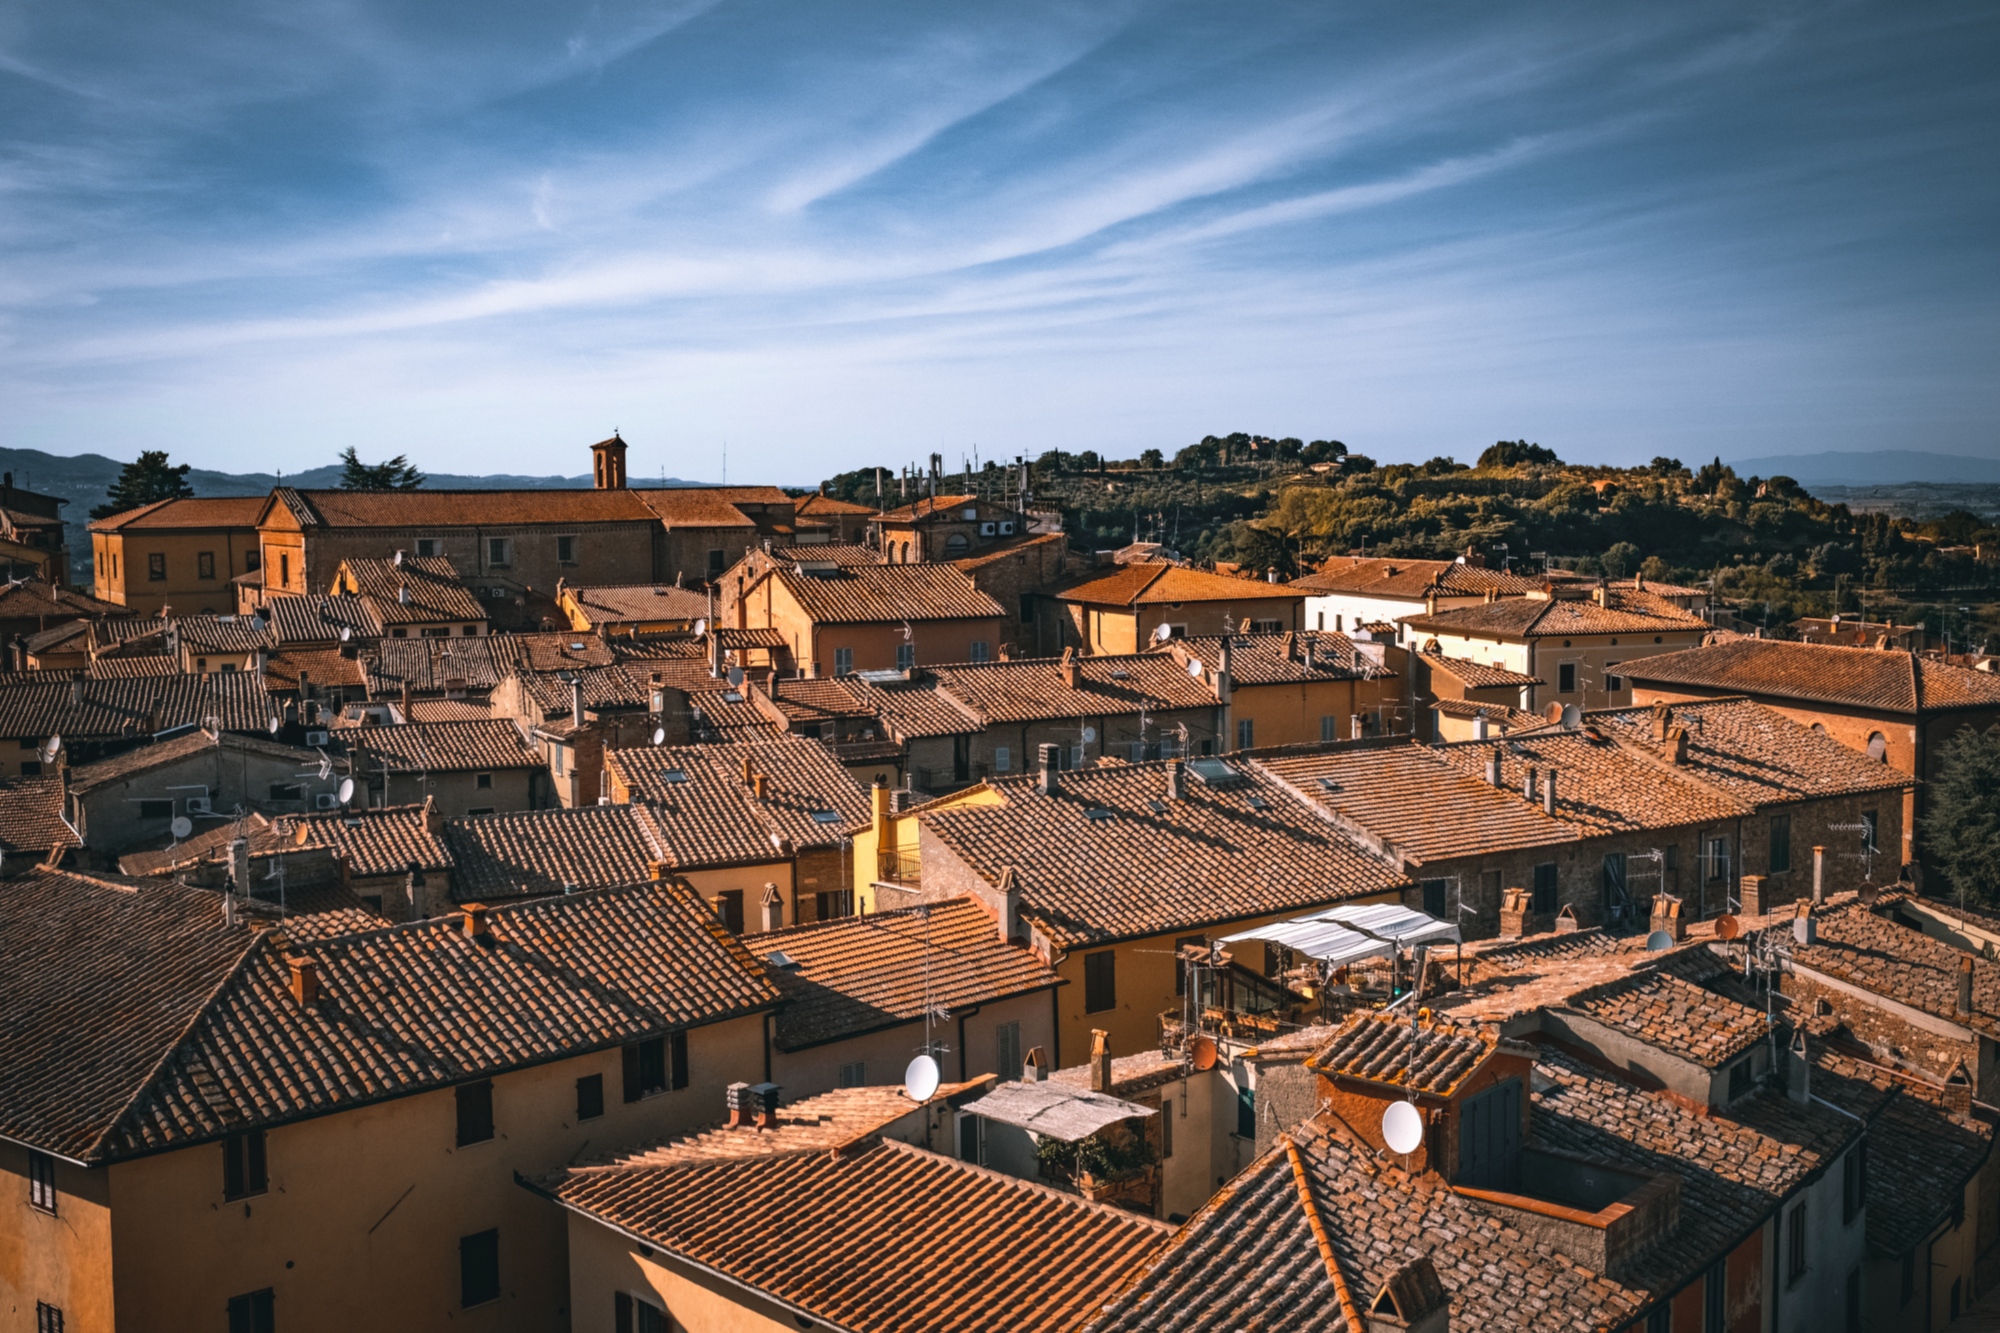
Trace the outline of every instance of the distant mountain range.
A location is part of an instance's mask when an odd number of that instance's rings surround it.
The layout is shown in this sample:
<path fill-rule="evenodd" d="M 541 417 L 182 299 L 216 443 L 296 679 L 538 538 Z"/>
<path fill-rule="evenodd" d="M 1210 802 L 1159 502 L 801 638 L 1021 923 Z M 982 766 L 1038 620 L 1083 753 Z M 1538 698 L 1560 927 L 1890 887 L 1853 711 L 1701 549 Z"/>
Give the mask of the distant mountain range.
<path fill-rule="evenodd" d="M 1832 452 L 1810 455 L 1783 455 L 1729 460 L 1739 476 L 1788 476 L 1809 488 L 1815 485 L 1867 486 L 1909 484 L 2000 484 L 2000 460 L 1914 451 L 1887 450 L 1874 452 Z M 1689 466 L 1699 466 L 1701 459 L 1691 459 Z"/>

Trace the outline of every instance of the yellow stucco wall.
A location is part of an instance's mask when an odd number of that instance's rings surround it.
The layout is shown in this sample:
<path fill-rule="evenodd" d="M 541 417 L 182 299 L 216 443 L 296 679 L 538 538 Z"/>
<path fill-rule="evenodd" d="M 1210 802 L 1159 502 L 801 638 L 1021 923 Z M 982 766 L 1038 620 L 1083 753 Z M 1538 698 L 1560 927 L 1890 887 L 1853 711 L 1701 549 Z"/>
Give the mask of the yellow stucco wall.
<path fill-rule="evenodd" d="M 112 1234 L 107 1173 L 56 1162 L 57 1205 L 53 1214 L 31 1206 L 27 1150 L 13 1143 L 0 1144 L 0 1333 L 35 1333 L 36 1305 L 42 1301 L 62 1311 L 68 1329 L 113 1329 L 116 1311 L 111 1268 Z"/>

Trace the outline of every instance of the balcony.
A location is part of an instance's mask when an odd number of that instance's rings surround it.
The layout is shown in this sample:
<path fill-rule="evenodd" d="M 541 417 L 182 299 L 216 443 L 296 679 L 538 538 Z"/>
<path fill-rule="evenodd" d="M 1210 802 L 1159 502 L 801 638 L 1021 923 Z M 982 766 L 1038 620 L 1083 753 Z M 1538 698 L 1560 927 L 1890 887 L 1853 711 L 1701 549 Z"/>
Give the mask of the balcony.
<path fill-rule="evenodd" d="M 877 879 L 881 881 L 913 888 L 921 883 L 921 866 L 919 853 L 912 850 L 890 850 L 879 853 Z"/>

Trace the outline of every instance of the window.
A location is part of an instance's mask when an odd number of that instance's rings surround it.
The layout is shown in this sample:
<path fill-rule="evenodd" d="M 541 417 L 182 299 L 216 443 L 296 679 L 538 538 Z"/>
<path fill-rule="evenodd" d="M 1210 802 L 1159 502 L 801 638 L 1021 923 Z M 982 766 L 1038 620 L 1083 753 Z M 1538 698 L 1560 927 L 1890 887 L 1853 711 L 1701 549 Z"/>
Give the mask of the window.
<path fill-rule="evenodd" d="M 506 566 L 510 564 L 510 539 L 494 537 L 487 540 L 488 566 Z"/>
<path fill-rule="evenodd" d="M 1614 672 L 1619 663 L 1614 661 L 1605 663 L 1605 689 L 1609 692 L 1615 692 L 1625 688 L 1625 682 Z"/>
<path fill-rule="evenodd" d="M 904 643 L 898 645 L 896 653 L 896 663 L 897 669 L 907 671 L 912 669 L 916 664 L 916 651 L 913 643 Z"/>
<path fill-rule="evenodd" d="M 1252 748 L 1254 741 L 1254 723 L 1252 719 L 1244 718 L 1237 721 L 1236 730 L 1236 745 L 1238 749 L 1247 749 Z"/>
<path fill-rule="evenodd" d="M 1566 694 L 1575 693 L 1577 679 L 1576 664 L 1572 662 L 1559 664 L 1558 671 L 1558 692 Z"/>
<path fill-rule="evenodd" d="M 1252 622 L 1250 630 L 1254 633 L 1281 633 L 1284 627 L 1282 621 L 1275 619 L 1260 619 Z"/>
<path fill-rule="evenodd" d="M 576 538 L 572 536 L 558 536 L 556 540 L 558 561 L 563 564 L 576 564 Z"/>
<path fill-rule="evenodd" d="M 708 553 L 707 562 L 709 579 L 714 580 L 719 578 L 726 568 L 724 549 L 711 549 Z"/>
<path fill-rule="evenodd" d="M 1703 1333 L 1728 1333 L 1727 1314 L 1727 1259 L 1715 1261 L 1706 1272 L 1703 1297 Z"/>
<path fill-rule="evenodd" d="M 442 554 L 440 540 L 433 538 L 420 538 L 415 540 L 415 554 L 420 557 L 435 557 Z"/>
<path fill-rule="evenodd" d="M 626 1046 L 623 1050 L 623 1098 L 628 1104 L 665 1091 L 684 1089 L 689 1084 L 686 1033 L 680 1030 L 662 1038 L 655 1038 Z"/>
<path fill-rule="evenodd" d="M 1246 1083 L 1239 1086 L 1237 1090 L 1237 1121 L 1235 1133 L 1239 1138 L 1254 1139 L 1256 1135 L 1255 1088 Z"/>
<path fill-rule="evenodd" d="M 144 820 L 167 820 L 173 818 L 173 803 L 171 799 L 157 800 L 140 800 L 139 805 L 139 819 Z"/>
<path fill-rule="evenodd" d="M 493 777 L 491 773 L 477 773 L 475 777 L 475 788 L 483 790 L 491 789 L 493 784 Z"/>
<path fill-rule="evenodd" d="M 274 1289 L 268 1288 L 259 1291 L 230 1298 L 227 1307 L 229 1333 L 274 1333 Z"/>
<path fill-rule="evenodd" d="M 675 1333 L 676 1328 L 664 1309 L 643 1298 L 619 1292 L 614 1294 L 614 1321 L 615 1333 Z"/>
<path fill-rule="evenodd" d="M 43 763 L 37 759 L 32 761 L 23 761 L 20 765 L 20 775 L 25 777 L 40 776 L 43 772 Z"/>
<path fill-rule="evenodd" d="M 1184 623 L 1168 624 L 1168 638 L 1173 639 L 1185 639 L 1188 635 L 1188 626 Z"/>
<path fill-rule="evenodd" d="M 1866 746 L 1868 757 L 1877 762 L 1886 762 L 1886 739 L 1882 733 L 1874 732 L 1869 736 Z"/>
<path fill-rule="evenodd" d="M 1646 1333 L 1671 1333 L 1672 1319 L 1672 1306 L 1667 1304 L 1661 1304 L 1649 1312 L 1646 1323 Z"/>
<path fill-rule="evenodd" d="M 1531 902 L 1531 912 L 1540 915 L 1552 915 L 1559 909 L 1558 866 L 1553 862 L 1537 864 L 1534 868 Z"/>
<path fill-rule="evenodd" d="M 1104 950 L 1084 955 L 1085 990 L 1085 1013 L 1096 1013 L 1116 1008 L 1115 965 L 1115 951 Z"/>
<path fill-rule="evenodd" d="M 1726 838 L 1715 838 L 1707 841 L 1707 870 L 1706 877 L 1710 882 L 1727 880 L 1729 861 L 1728 846 Z"/>
<path fill-rule="evenodd" d="M 291 582 L 289 573 L 290 569 L 289 553 L 280 553 L 280 570 L 279 587 L 289 587 Z"/>
<path fill-rule="evenodd" d="M 717 917 L 731 933 L 740 934 L 744 931 L 744 893 L 738 889 L 719 892 L 715 903 Z"/>
<path fill-rule="evenodd" d="M 491 1080 L 458 1086 L 456 1090 L 456 1144 L 461 1147 L 490 1140 L 494 1137 Z"/>
<path fill-rule="evenodd" d="M 57 1213 L 56 1163 L 54 1158 L 38 1151 L 29 1150 L 30 1203 L 33 1207 L 52 1214 Z"/>
<path fill-rule="evenodd" d="M 579 1122 L 601 1117 L 604 1113 L 604 1098 L 603 1075 L 599 1073 L 578 1078 L 576 1082 L 576 1117 Z"/>
<path fill-rule="evenodd" d="M 988 641 L 976 640 L 969 645 L 969 661 L 975 663 L 983 663 L 989 661 L 990 646 Z"/>
<path fill-rule="evenodd" d="M 204 551 L 197 554 L 197 575 L 200 580 L 213 580 L 215 576 L 215 558 L 213 552 Z"/>
<path fill-rule="evenodd" d="M 1843 1223 L 1851 1224 L 1862 1213 L 1866 1203 L 1867 1165 L 1867 1143 L 1865 1139 L 1856 1144 L 1843 1159 Z"/>
<path fill-rule="evenodd" d="M 1790 1210 L 1787 1218 L 1785 1243 L 1786 1267 L 1786 1277 L 1788 1285 L 1797 1283 L 1805 1274 L 1807 1266 L 1806 1223 L 1806 1202 L 1802 1200 Z"/>
<path fill-rule="evenodd" d="M 1768 872 L 1773 874 L 1788 871 L 1791 867 L 1790 818 L 1788 814 L 1772 815 L 1770 822 Z"/>
<path fill-rule="evenodd" d="M 1011 752 L 1008 746 L 996 746 L 993 752 L 994 758 L 994 768 L 997 773 L 1006 773 L 1011 771 Z"/>
<path fill-rule="evenodd" d="M 62 1310 L 58 1307 L 38 1301 L 36 1305 L 36 1333 L 64 1333 L 64 1318 Z"/>
<path fill-rule="evenodd" d="M 468 1308 L 499 1298 L 500 1292 L 498 1242 L 498 1229 L 490 1229 L 460 1239 L 461 1289 L 461 1305 Z"/>
<path fill-rule="evenodd" d="M 843 1088 L 859 1087 L 866 1086 L 865 1061 L 858 1061 L 839 1065 L 837 1086 Z"/>
<path fill-rule="evenodd" d="M 1871 852 L 1878 851 L 1879 812 L 1875 810 L 1862 811 L 1862 819 L 1865 848 Z"/>
<path fill-rule="evenodd" d="M 1438 918 L 1445 918 L 1448 909 L 1447 902 L 1448 882 L 1443 879 L 1428 879 L 1421 882 L 1422 910 L 1428 915 Z"/>
<path fill-rule="evenodd" d="M 291 783 L 271 783 L 269 789 L 269 799 L 275 802 L 299 801 L 303 799 L 305 790 L 303 784 Z"/>
<path fill-rule="evenodd" d="M 957 1117 L 959 1159 L 976 1164 L 981 1163 L 983 1134 L 981 1118 L 975 1114 L 960 1111 Z"/>
<path fill-rule="evenodd" d="M 224 1191 L 226 1200 L 235 1200 L 267 1192 L 268 1186 L 265 1132 L 259 1130 L 246 1133 L 229 1135 L 223 1140 L 224 1168 Z"/>
<path fill-rule="evenodd" d="M 1729 1067 L 1728 1098 L 1733 1101 L 1747 1094 L 1751 1089 L 1751 1064 L 1749 1058 L 1744 1058 Z"/>
<path fill-rule="evenodd" d="M 1607 911 L 1621 905 L 1626 899 L 1627 862 L 1625 853 L 1608 853 L 1602 857 L 1601 878 L 1601 902 Z"/>
<path fill-rule="evenodd" d="M 1169 1098 L 1163 1098 L 1160 1109 L 1161 1151 L 1160 1155 L 1164 1159 L 1173 1156 L 1173 1101 Z"/>
<path fill-rule="evenodd" d="M 996 1024 L 996 1060 L 995 1069 L 1003 1080 L 1018 1078 L 1023 1068 L 1023 1052 L 1021 1046 L 1021 1030 L 1019 1021 Z"/>
<path fill-rule="evenodd" d="M 835 675 L 843 677 L 853 674 L 853 651 L 851 647 L 843 647 L 834 649 Z"/>
<path fill-rule="evenodd" d="M 1320 741 L 1325 742 L 1330 742 L 1338 739 L 1336 718 L 1332 716 L 1323 716 L 1320 720 Z"/>
<path fill-rule="evenodd" d="M 245 572 L 256 572 L 261 566 L 261 553 L 254 548 L 245 552 L 244 557 Z"/>

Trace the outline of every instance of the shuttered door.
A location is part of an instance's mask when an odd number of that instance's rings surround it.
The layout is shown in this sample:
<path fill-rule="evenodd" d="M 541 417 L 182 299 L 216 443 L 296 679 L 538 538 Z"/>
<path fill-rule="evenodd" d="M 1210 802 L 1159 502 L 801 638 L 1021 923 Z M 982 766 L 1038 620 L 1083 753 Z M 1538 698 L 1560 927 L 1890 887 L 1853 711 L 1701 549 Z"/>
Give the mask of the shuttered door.
<path fill-rule="evenodd" d="M 1460 1109 L 1457 1183 L 1477 1188 L 1508 1190 L 1518 1189 L 1521 1140 L 1521 1105 L 1522 1085 L 1519 1079 L 1509 1079 L 1465 1101 Z"/>

